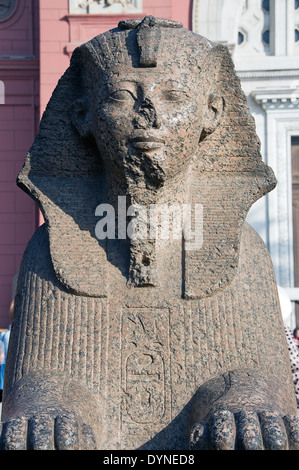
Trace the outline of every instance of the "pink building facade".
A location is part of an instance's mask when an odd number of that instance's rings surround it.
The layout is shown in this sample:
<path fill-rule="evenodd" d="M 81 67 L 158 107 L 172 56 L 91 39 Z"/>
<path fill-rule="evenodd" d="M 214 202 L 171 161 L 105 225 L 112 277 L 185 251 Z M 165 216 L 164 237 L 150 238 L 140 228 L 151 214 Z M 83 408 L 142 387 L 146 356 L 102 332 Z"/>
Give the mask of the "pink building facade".
<path fill-rule="evenodd" d="M 186 28 L 191 29 L 191 18 L 192 0 L 144 0 L 138 3 L 138 13 L 126 14 L 104 14 L 85 11 L 73 13 L 71 8 L 72 0 L 1 0 L 0 5 L 0 330 L 9 326 L 9 307 L 14 294 L 14 279 L 18 271 L 24 250 L 30 238 L 42 220 L 39 210 L 33 201 L 16 186 L 16 178 L 37 132 L 40 118 L 59 79 L 68 66 L 72 52 L 78 45 L 107 30 L 115 27 L 121 19 L 128 17 L 141 17 L 149 15 L 181 21 Z M 81 4 L 102 3 L 82 1 Z"/>
<path fill-rule="evenodd" d="M 23 164 L 26 153 L 29 149 L 38 129 L 39 115 L 39 27 L 38 2 L 30 0 L 16 1 L 0 1 L 0 82 L 1 88 L 0 103 L 0 328 L 7 328 L 9 321 L 9 308 L 13 292 L 13 277 L 17 273 L 24 250 L 28 241 L 38 224 L 38 211 L 34 202 L 16 186 L 16 177 Z"/>

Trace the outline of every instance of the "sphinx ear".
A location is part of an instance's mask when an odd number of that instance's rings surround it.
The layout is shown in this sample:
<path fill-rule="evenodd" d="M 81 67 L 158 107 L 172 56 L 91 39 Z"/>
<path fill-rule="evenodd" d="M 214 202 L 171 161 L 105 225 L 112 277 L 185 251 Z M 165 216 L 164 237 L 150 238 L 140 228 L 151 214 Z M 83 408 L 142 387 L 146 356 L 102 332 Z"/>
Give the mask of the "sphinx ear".
<path fill-rule="evenodd" d="M 89 101 L 87 97 L 81 97 L 72 102 L 71 108 L 71 121 L 73 125 L 76 129 L 81 137 L 88 137 L 91 133 L 91 114 L 90 110 Z"/>
<path fill-rule="evenodd" d="M 223 114 L 224 106 L 224 101 L 222 97 L 218 94 L 213 93 L 209 93 L 206 99 L 205 107 L 203 115 L 203 129 L 200 140 L 202 140 L 208 135 L 213 133 L 219 124 Z"/>

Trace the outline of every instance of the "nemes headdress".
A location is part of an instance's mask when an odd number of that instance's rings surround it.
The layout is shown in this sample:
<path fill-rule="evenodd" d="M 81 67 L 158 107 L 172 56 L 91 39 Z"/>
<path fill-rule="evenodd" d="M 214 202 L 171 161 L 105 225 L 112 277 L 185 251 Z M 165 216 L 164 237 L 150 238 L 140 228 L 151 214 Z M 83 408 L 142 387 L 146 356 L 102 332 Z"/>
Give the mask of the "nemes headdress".
<path fill-rule="evenodd" d="M 70 65 L 58 83 L 41 120 L 39 132 L 28 154 L 23 168 L 18 176 L 17 184 L 37 202 L 44 216 L 49 236 L 51 260 L 57 277 L 67 290 L 79 295 L 105 297 L 107 293 L 105 270 L 107 261 L 105 249 L 101 246 L 95 236 L 95 209 L 101 202 L 102 161 L 97 148 L 91 139 L 81 137 L 72 123 L 72 111 L 75 101 L 88 94 L 88 90 L 96 86 L 100 90 L 105 81 L 125 68 L 132 69 L 154 68 L 167 63 L 194 70 L 200 75 L 201 89 L 198 93 L 209 102 L 216 91 L 223 98 L 224 110 L 217 128 L 206 126 L 199 137 L 198 150 L 192 161 L 192 202 L 203 204 L 204 242 L 200 251 L 186 251 L 184 271 L 185 286 L 183 295 L 187 298 L 202 298 L 226 287 L 232 280 L 237 270 L 241 232 L 248 210 L 255 201 L 275 187 L 276 180 L 271 169 L 262 162 L 259 142 L 253 122 L 227 47 L 213 43 L 204 38 L 185 29 L 178 22 L 150 17 L 121 21 L 117 28 L 97 36 L 74 51 Z"/>

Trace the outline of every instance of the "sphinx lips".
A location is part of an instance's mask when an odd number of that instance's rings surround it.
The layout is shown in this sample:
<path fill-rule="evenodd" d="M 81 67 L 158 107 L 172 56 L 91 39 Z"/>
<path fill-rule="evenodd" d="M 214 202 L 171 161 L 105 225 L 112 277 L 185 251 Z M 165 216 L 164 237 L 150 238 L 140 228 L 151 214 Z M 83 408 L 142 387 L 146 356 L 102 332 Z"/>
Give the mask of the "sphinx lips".
<path fill-rule="evenodd" d="M 161 147 L 166 143 L 163 139 L 151 136 L 138 136 L 134 137 L 129 141 L 132 146 L 137 149 L 142 150 L 151 150 L 156 149 Z"/>

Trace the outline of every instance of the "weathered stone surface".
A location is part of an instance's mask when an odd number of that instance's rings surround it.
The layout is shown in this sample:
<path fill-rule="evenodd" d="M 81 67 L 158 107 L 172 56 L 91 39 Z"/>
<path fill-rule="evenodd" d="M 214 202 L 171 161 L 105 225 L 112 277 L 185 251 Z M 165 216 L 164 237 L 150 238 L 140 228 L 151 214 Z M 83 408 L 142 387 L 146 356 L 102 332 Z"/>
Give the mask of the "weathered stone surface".
<path fill-rule="evenodd" d="M 82 45 L 74 52 L 70 66 L 58 84 L 44 114 L 38 134 L 18 178 L 18 184 L 38 202 L 46 220 L 28 244 L 20 270 L 4 392 L 1 448 L 72 449 L 171 449 L 296 448 L 298 444 L 298 423 L 292 415 L 296 413 L 296 403 L 272 263 L 263 242 L 245 220 L 249 208 L 258 199 L 275 187 L 276 181 L 272 171 L 261 160 L 258 138 L 228 50 L 186 30 L 177 22 L 148 17 L 143 20 L 132 19 Z M 184 237 L 156 237 L 146 213 L 153 207 L 197 207 L 202 231 L 195 244 L 189 239 L 184 218 Z M 99 241 L 96 228 L 105 208 L 116 214 L 115 235 Z M 122 224 L 123 209 L 129 210 L 127 222 L 138 222 L 149 235 L 131 238 Z M 192 224 L 198 220 L 192 212 Z"/>

